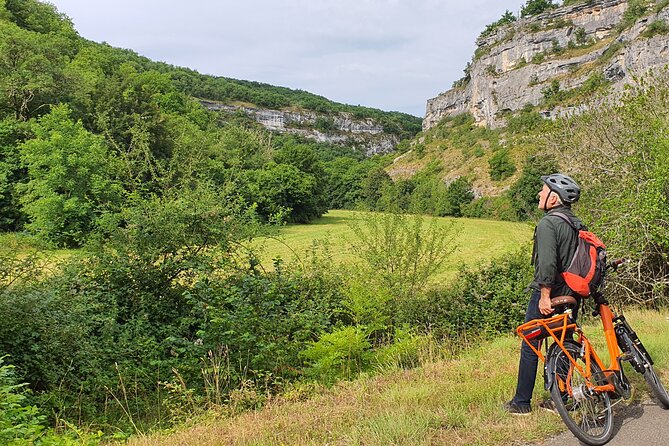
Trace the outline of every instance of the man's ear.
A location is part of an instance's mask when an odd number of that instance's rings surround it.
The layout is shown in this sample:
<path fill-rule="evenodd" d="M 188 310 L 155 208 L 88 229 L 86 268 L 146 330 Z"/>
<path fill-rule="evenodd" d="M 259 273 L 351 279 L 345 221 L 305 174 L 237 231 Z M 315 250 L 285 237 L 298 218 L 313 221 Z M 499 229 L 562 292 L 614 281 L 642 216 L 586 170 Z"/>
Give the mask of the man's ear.
<path fill-rule="evenodd" d="M 553 193 L 552 192 L 549 198 L 550 206 L 554 206 L 554 205 L 558 204 L 558 198 L 557 194 Z"/>

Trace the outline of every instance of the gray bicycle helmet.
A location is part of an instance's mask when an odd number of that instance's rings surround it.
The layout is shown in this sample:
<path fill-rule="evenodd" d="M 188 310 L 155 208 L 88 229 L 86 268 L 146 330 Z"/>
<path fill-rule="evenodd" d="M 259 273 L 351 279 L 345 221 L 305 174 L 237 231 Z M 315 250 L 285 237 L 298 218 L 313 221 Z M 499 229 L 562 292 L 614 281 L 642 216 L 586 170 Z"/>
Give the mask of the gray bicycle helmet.
<path fill-rule="evenodd" d="M 574 180 L 568 176 L 558 173 L 541 176 L 541 180 L 548 186 L 550 190 L 556 193 L 560 198 L 564 204 L 571 204 L 577 202 L 580 197 L 580 188 Z"/>

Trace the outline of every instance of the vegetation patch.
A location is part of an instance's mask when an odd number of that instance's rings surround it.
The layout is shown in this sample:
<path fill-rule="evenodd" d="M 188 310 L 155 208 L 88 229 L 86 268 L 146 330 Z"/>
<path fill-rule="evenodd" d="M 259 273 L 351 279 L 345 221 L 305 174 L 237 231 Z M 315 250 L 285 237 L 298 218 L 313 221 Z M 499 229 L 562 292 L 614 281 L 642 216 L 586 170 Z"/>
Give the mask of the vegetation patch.
<path fill-rule="evenodd" d="M 559 415 L 539 410 L 530 417 L 514 417 L 503 412 L 502 405 L 512 394 L 518 358 L 518 338 L 505 336 L 492 342 L 469 348 L 456 357 L 438 361 L 439 352 L 435 352 L 435 361 L 411 371 L 392 371 L 372 378 L 366 377 L 325 390 L 307 401 L 293 402 L 278 399 L 260 412 L 245 414 L 230 419 L 216 420 L 168 435 L 131 439 L 130 446 L 154 446 L 172 444 L 189 444 L 195 439 L 202 445 L 219 444 L 223 441 L 233 444 L 287 444 L 306 445 L 328 441 L 345 444 L 388 445 L 428 445 L 438 443 L 461 445 L 477 444 L 506 445 L 519 440 L 528 443 L 534 443 L 565 430 Z M 663 380 L 669 379 L 665 345 L 667 338 L 665 314 L 629 311 L 626 316 L 654 357 Z M 584 328 L 596 342 L 602 342 L 601 324 L 591 320 Z M 633 379 L 636 388 L 645 394 L 645 385 L 642 377 L 630 370 L 628 376 Z M 537 385 L 535 399 L 540 400 L 547 397 L 541 385 Z"/>
<path fill-rule="evenodd" d="M 657 20 L 650 23 L 642 34 L 643 37 L 647 38 L 651 38 L 657 35 L 663 35 L 669 33 L 669 25 L 666 21 L 662 20 Z"/>

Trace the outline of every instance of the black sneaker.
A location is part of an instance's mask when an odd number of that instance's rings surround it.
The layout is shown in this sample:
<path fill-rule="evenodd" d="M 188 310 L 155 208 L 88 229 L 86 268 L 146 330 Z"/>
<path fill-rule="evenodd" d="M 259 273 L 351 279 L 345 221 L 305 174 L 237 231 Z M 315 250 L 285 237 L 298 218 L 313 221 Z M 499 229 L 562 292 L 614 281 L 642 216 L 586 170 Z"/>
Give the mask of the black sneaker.
<path fill-rule="evenodd" d="M 553 413 L 557 413 L 554 402 L 550 399 L 546 399 L 538 404 L 538 407 L 542 409 Z"/>
<path fill-rule="evenodd" d="M 504 404 L 504 410 L 510 414 L 515 415 L 529 415 L 531 412 L 531 406 L 525 406 L 519 405 L 512 401 L 510 401 Z"/>

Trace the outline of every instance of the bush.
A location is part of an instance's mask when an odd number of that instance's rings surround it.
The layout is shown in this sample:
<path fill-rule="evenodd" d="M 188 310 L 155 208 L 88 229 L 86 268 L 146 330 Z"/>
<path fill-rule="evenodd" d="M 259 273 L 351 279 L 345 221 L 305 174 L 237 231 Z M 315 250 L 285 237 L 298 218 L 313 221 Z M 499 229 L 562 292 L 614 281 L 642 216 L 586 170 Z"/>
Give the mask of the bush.
<path fill-rule="evenodd" d="M 501 149 L 493 154 L 489 161 L 489 174 L 491 179 L 495 181 L 500 181 L 509 177 L 515 173 L 516 169 L 509 155 L 509 151 L 505 149 Z"/>
<path fill-rule="evenodd" d="M 411 313 L 407 313 L 407 322 L 433 334 L 438 338 L 456 338 L 462 335 L 490 335 L 510 331 L 523 322 L 529 296 L 525 289 L 532 279 L 533 271 L 530 260 L 531 249 L 529 246 L 513 254 L 491 260 L 491 264 L 473 268 L 463 267 L 458 274 L 458 280 L 449 288 L 430 291 L 412 301 Z"/>
<path fill-rule="evenodd" d="M 38 437 L 44 429 L 42 424 L 45 417 L 40 415 L 37 408 L 27 404 L 24 388 L 27 384 L 17 384 L 13 366 L 4 364 L 5 357 L 0 357 L 0 442 L 7 445 L 30 444 Z"/>
<path fill-rule="evenodd" d="M 322 265 L 314 269 L 284 268 L 280 263 L 274 272 L 263 273 L 255 268 L 253 260 L 250 265 L 253 269 L 240 271 L 223 280 L 207 281 L 198 285 L 195 297 L 205 305 L 205 318 L 198 335 L 206 347 L 214 350 L 222 346 L 229 348 L 229 360 L 232 367 L 230 380 L 232 388 L 241 383 L 242 378 L 256 379 L 262 385 L 272 386 L 278 382 L 296 378 L 302 365 L 302 358 L 298 355 L 322 333 L 332 331 L 337 321 L 350 321 L 343 310 L 343 297 L 341 293 L 340 278 L 330 274 Z"/>
<path fill-rule="evenodd" d="M 351 226 L 355 238 L 352 245 L 352 252 L 364 262 L 365 273 L 372 277 L 378 285 L 388 290 L 398 302 L 410 297 L 426 287 L 428 278 L 435 273 L 443 262 L 457 247 L 452 243 L 458 231 L 452 222 L 444 226 L 436 219 L 431 219 L 427 222 L 420 216 L 395 213 L 387 214 L 369 214 Z"/>
<path fill-rule="evenodd" d="M 642 36 L 646 38 L 651 38 L 656 35 L 660 35 L 669 33 L 669 24 L 665 21 L 661 20 L 657 20 L 650 23 L 647 27 Z"/>
<path fill-rule="evenodd" d="M 628 6 L 623 15 L 623 19 L 621 21 L 618 25 L 618 28 L 623 30 L 633 25 L 636 21 L 638 19 L 642 17 L 646 14 L 648 7 L 648 2 L 645 0 L 631 0 L 628 2 Z"/>
<path fill-rule="evenodd" d="M 329 333 L 323 334 L 319 340 L 302 351 L 301 355 L 309 361 L 310 366 L 307 370 L 308 374 L 328 383 L 343 379 L 352 379 L 360 372 L 367 368 L 372 358 L 371 345 L 367 339 L 367 334 L 362 327 L 346 326 Z"/>
<path fill-rule="evenodd" d="M 548 10 L 556 8 L 558 6 L 551 0 L 527 0 L 524 6 L 521 7 L 521 17 L 526 17 L 530 16 L 537 15 Z"/>
<path fill-rule="evenodd" d="M 471 218 L 479 218 L 499 220 L 510 221 L 517 221 L 518 219 L 514 207 L 514 202 L 507 196 L 504 195 L 496 197 L 481 197 L 464 206 L 463 207 L 463 216 Z"/>

